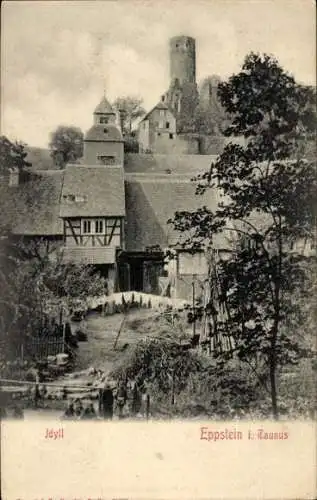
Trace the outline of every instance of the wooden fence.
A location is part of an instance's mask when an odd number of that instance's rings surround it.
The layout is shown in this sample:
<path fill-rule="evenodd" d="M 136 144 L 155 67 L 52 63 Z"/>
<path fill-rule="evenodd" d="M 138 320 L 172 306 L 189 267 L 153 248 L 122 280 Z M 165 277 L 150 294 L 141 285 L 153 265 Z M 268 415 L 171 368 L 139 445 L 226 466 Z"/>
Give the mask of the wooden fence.
<path fill-rule="evenodd" d="M 50 341 L 47 337 L 43 339 L 39 338 L 33 339 L 27 343 L 24 347 L 25 351 L 32 355 L 38 358 L 45 358 L 48 356 L 55 356 L 60 353 L 63 353 L 65 349 L 65 342 L 63 338 L 57 337 L 53 337 Z"/>

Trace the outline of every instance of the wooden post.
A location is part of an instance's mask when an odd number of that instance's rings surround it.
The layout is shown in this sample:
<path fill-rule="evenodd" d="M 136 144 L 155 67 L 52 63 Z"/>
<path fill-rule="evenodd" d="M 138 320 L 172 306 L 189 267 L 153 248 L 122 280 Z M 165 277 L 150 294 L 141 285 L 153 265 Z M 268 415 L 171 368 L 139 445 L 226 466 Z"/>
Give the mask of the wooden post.
<path fill-rule="evenodd" d="M 174 405 L 175 403 L 175 373 L 173 369 L 172 378 L 172 393 L 171 404 Z"/>
<path fill-rule="evenodd" d="M 63 308 L 61 308 L 61 315 L 60 317 L 62 321 L 63 343 L 63 345 L 62 350 L 64 354 L 65 352 L 65 345 L 66 329 L 66 325 L 63 313 Z"/>
<path fill-rule="evenodd" d="M 193 337 L 195 337 L 196 333 L 196 326 L 195 309 L 195 286 L 194 277 L 193 275 L 192 288 L 192 299 L 193 317 Z"/>
<path fill-rule="evenodd" d="M 150 396 L 148 393 L 146 396 L 146 418 L 147 422 L 149 420 L 150 410 Z"/>

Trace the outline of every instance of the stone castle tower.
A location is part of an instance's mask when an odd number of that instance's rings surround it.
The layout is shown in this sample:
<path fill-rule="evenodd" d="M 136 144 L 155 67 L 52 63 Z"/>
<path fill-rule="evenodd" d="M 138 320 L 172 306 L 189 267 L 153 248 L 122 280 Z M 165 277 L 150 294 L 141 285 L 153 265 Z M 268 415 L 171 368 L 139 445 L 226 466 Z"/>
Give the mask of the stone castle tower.
<path fill-rule="evenodd" d="M 170 57 L 170 80 L 171 84 L 177 80 L 180 85 L 187 83 L 196 84 L 196 48 L 195 39 L 187 36 L 176 36 L 171 38 L 169 43 Z"/>
<path fill-rule="evenodd" d="M 196 78 L 196 44 L 194 38 L 187 36 L 182 35 L 171 38 L 169 44 L 170 66 L 170 85 L 168 91 L 162 98 L 173 111 L 176 118 L 178 132 L 190 132 L 192 127 L 191 119 L 198 104 L 199 99 Z"/>

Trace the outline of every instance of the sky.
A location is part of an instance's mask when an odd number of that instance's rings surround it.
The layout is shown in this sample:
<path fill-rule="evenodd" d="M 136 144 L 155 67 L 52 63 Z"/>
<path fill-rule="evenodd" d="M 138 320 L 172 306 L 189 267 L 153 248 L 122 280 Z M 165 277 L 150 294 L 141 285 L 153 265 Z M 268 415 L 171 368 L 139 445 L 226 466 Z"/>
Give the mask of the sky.
<path fill-rule="evenodd" d="M 2 3 L 1 31 L 1 133 L 13 140 L 20 140 L 31 146 L 47 147 L 50 134 L 59 125 L 76 125 L 84 131 L 91 127 L 93 110 L 105 92 L 110 102 L 118 96 L 133 95 L 143 98 L 146 110 L 154 106 L 169 84 L 169 64 L 168 41 L 171 36 L 184 34 L 196 38 L 196 62 L 198 82 L 206 76 L 217 74 L 224 80 L 240 70 L 245 55 L 251 51 L 273 54 L 285 69 L 294 75 L 299 82 L 314 85 L 316 78 L 315 30 L 315 8 L 312 0 L 147 0 L 142 2 L 133 0 L 101 1 L 9 1 Z"/>

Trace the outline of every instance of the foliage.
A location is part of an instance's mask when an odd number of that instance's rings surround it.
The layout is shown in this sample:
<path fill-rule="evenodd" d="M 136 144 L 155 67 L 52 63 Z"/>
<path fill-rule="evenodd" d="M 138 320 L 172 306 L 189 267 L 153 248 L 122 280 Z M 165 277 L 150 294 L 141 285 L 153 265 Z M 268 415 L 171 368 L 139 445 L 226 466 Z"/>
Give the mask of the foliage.
<path fill-rule="evenodd" d="M 114 375 L 118 376 L 127 380 L 136 380 L 139 387 L 150 386 L 157 392 L 170 393 L 172 398 L 182 390 L 186 385 L 190 373 L 197 370 L 200 362 L 198 353 L 194 351 L 190 352 L 184 348 L 182 344 L 171 338 L 166 337 L 162 338 L 146 338 L 140 341 L 136 346 L 130 358 L 124 362 L 124 364 L 115 371 Z"/>
<path fill-rule="evenodd" d="M 190 236 L 184 244 L 188 248 L 210 248 L 215 238 L 231 234 L 231 257 L 217 261 L 217 278 L 220 288 L 219 305 L 226 308 L 227 314 L 220 319 L 217 328 L 230 333 L 235 341 L 235 351 L 241 359 L 255 360 L 261 355 L 265 361 L 271 389 L 273 415 L 278 417 L 276 375 L 277 368 L 282 364 L 297 361 L 305 352 L 294 338 L 290 338 L 283 325 L 288 321 L 297 322 L 292 301 L 293 294 L 301 294 L 305 290 L 306 276 L 303 264 L 307 259 L 304 253 L 291 251 L 292 247 L 307 241 L 313 241 L 316 218 L 316 182 L 315 165 L 303 157 L 303 145 L 313 130 L 315 124 L 314 107 L 314 94 L 312 89 L 297 84 L 294 79 L 281 68 L 276 60 L 266 55 L 262 56 L 251 53 L 246 58 L 240 73 L 231 77 L 228 82 L 219 85 L 219 97 L 227 112 L 232 115 L 232 121 L 226 131 L 226 135 L 243 136 L 247 139 L 245 146 L 229 143 L 209 171 L 197 177 L 197 194 L 201 194 L 210 188 L 217 188 L 223 197 L 215 212 L 203 207 L 195 212 L 177 212 L 172 222 L 177 230 L 189 232 Z M 228 358 L 228 354 L 217 353 L 224 359 Z"/>
<path fill-rule="evenodd" d="M 125 96 L 123 97 L 119 97 L 114 101 L 113 106 L 120 114 L 122 118 L 123 124 L 123 133 L 131 136 L 133 122 L 138 118 L 141 117 L 145 114 L 145 110 L 142 105 L 143 100 L 135 96 Z"/>
<path fill-rule="evenodd" d="M 7 357 L 15 357 L 19 351 L 20 346 L 30 337 L 39 335 L 45 318 L 49 316 L 57 318 L 62 308 L 67 312 L 71 310 L 76 302 L 89 296 L 99 295 L 105 292 L 105 281 L 98 273 L 94 273 L 88 266 L 71 263 L 63 263 L 61 256 L 53 260 L 52 256 L 56 248 L 46 245 L 45 241 L 40 240 L 29 244 L 23 241 L 15 243 L 2 259 L 3 266 L 0 272 L 1 303 L 0 310 L 0 340 L 7 350 Z"/>
<path fill-rule="evenodd" d="M 51 133 L 51 137 L 49 145 L 52 157 L 56 166 L 63 169 L 67 163 L 76 161 L 83 156 L 83 138 L 84 140 L 83 132 L 77 127 L 60 125 L 55 131 Z"/>
<path fill-rule="evenodd" d="M 17 169 L 20 173 L 26 169 L 32 166 L 26 159 L 27 153 L 25 150 L 25 144 L 18 142 L 11 142 L 6 136 L 0 136 L 0 171 L 1 175 L 8 173 Z"/>
<path fill-rule="evenodd" d="M 125 135 L 124 140 L 124 152 L 127 153 L 138 153 L 139 149 L 139 146 L 138 141 L 135 136 L 131 135 Z"/>

